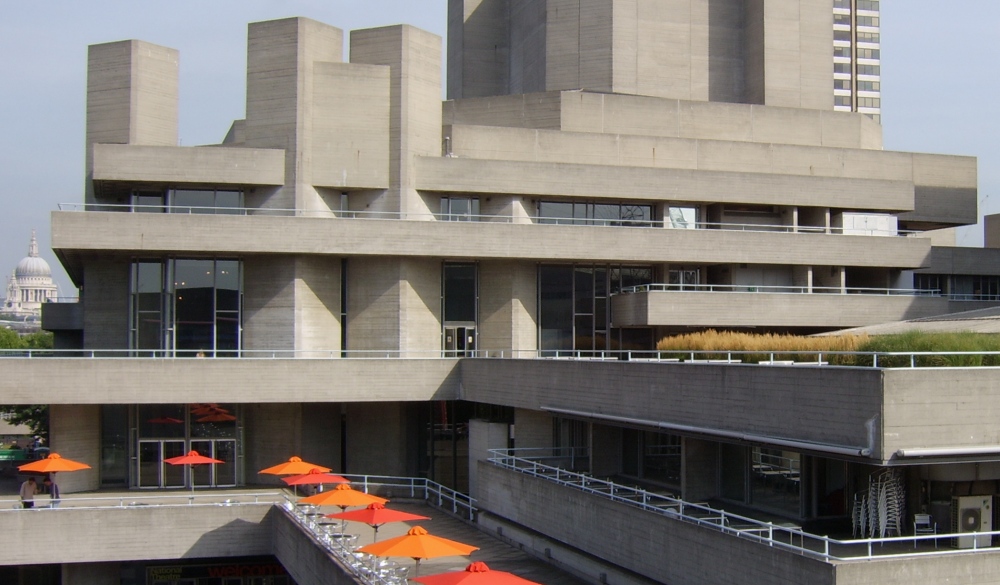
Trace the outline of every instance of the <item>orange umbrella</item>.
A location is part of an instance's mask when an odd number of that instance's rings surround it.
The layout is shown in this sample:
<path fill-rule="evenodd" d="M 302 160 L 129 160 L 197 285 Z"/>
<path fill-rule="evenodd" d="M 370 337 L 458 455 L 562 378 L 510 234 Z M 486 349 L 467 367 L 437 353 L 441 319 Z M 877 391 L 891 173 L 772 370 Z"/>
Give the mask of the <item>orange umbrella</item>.
<path fill-rule="evenodd" d="M 197 418 L 195 422 L 201 423 L 220 422 L 233 421 L 237 419 L 237 417 L 223 412 L 219 412 L 217 413 L 209 414 L 203 417 Z"/>
<path fill-rule="evenodd" d="M 535 582 L 525 579 L 508 572 L 491 570 L 484 562 L 475 562 L 468 565 L 464 571 L 455 571 L 423 577 L 416 577 L 411 580 L 427 585 L 539 585 Z"/>
<path fill-rule="evenodd" d="M 302 461 L 302 459 L 296 456 L 292 456 L 288 461 L 259 471 L 262 474 L 285 475 L 299 475 L 308 473 L 314 469 L 319 469 L 323 472 L 330 472 L 332 469 Z"/>
<path fill-rule="evenodd" d="M 339 506 L 343 509 L 355 506 L 365 506 L 375 502 L 383 504 L 389 501 L 385 499 L 353 489 L 348 484 L 339 484 L 335 489 L 310 496 L 299 500 L 298 503 L 303 504 L 309 504 L 318 506 L 331 505 Z"/>
<path fill-rule="evenodd" d="M 17 468 L 21 471 L 44 473 L 52 473 L 66 471 L 75 471 L 92 468 L 89 465 L 61 457 L 58 453 L 52 453 L 45 458 L 22 465 Z"/>
<path fill-rule="evenodd" d="M 185 465 L 190 466 L 202 464 L 217 464 L 224 463 L 224 461 L 201 455 L 196 450 L 191 450 L 185 455 L 164 459 L 163 462 L 173 465 Z M 191 482 L 191 489 L 193 494 L 194 488 L 194 479 L 192 475 Z"/>
<path fill-rule="evenodd" d="M 348 479 L 338 475 L 322 471 L 321 468 L 313 468 L 310 472 L 290 477 L 282 478 L 285 483 L 292 486 L 303 485 L 320 485 L 330 483 L 351 483 Z"/>
<path fill-rule="evenodd" d="M 423 527 L 417 526 L 410 529 L 405 535 L 361 547 L 358 551 L 379 556 L 394 556 L 412 558 L 416 561 L 415 574 L 419 572 L 419 560 L 446 556 L 466 556 L 479 548 L 455 541 L 431 535 Z"/>
<path fill-rule="evenodd" d="M 367 523 L 374 528 L 374 540 L 377 540 L 377 531 L 380 526 L 386 523 L 416 520 L 430 520 L 429 517 L 422 516 L 397 510 L 387 509 L 384 504 L 376 502 L 368 505 L 365 509 L 324 515 L 328 518 L 334 518 L 351 521 L 355 521 Z"/>

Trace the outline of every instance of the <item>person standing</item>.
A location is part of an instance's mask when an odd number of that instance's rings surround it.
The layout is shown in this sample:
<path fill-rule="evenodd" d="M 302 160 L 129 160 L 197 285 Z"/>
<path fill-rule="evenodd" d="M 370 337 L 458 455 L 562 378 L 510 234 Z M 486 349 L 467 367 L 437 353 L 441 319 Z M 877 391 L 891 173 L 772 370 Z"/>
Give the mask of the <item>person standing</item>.
<path fill-rule="evenodd" d="M 34 477 L 29 477 L 26 481 L 21 484 L 20 491 L 20 496 L 22 504 L 22 507 L 26 509 L 33 508 L 34 504 L 33 499 L 38 492 L 38 487 Z"/>
<path fill-rule="evenodd" d="M 43 484 L 50 496 L 50 508 L 57 508 L 61 502 L 59 488 L 50 475 L 43 480 Z"/>

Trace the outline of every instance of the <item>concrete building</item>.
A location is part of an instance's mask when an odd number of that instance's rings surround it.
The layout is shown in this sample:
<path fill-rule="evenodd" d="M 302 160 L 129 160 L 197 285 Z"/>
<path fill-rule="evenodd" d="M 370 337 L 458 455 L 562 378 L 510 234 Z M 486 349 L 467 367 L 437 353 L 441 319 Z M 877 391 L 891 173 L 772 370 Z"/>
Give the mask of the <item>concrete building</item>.
<path fill-rule="evenodd" d="M 177 146 L 178 53 L 140 40 L 90 46 L 87 91 L 87 186 L 83 207 L 52 213 L 53 248 L 81 293 L 79 303 L 47 306 L 43 323 L 72 359 L 8 359 L 0 385 L 2 401 L 51 403 L 51 445 L 64 455 L 94 466 L 62 478 L 64 494 L 107 487 L 155 490 L 188 486 L 192 478 L 161 463 L 191 448 L 226 462 L 195 478 L 200 487 L 258 484 L 257 470 L 296 454 L 344 473 L 430 477 L 478 499 L 480 525 L 542 556 L 600 559 L 610 568 L 585 575 L 592 581 L 703 583 L 980 583 L 997 572 L 1000 556 L 987 551 L 924 555 L 932 541 L 906 541 L 900 556 L 870 558 L 872 546 L 849 542 L 874 493 L 893 485 L 895 533 L 912 534 L 913 513 L 927 511 L 944 534 L 967 508 L 952 509 L 953 497 L 1000 495 L 1000 439 L 996 426 L 996 369 L 827 367 L 641 361 L 663 334 L 712 327 L 808 333 L 948 313 L 958 301 L 905 280 L 937 260 L 927 231 L 977 222 L 975 158 L 885 151 L 880 124 L 864 113 L 840 111 L 830 90 L 836 27 L 829 0 L 450 1 L 447 100 L 441 102 L 441 38 L 405 25 L 350 32 L 320 23 L 302 17 L 249 24 L 246 114 L 217 146 Z M 143 525 L 111 516 L 121 548 L 111 555 L 68 527 L 86 515 L 38 514 L 59 541 L 40 553 L 25 546 L 9 553 L 6 564 L 62 563 L 63 583 L 115 583 L 150 551 L 139 543 Z M 156 534 L 205 545 L 173 546 L 170 558 L 269 553 L 261 512 L 214 509 L 190 525 L 157 524 Z M 536 448 L 552 466 L 587 474 L 575 485 L 517 468 Z M 195 412 L 206 402 L 227 410 L 232 420 L 207 424 Z M 29 529 L 33 517 L 0 513 L 0 528 Z M 511 448 L 519 456 L 487 462 L 489 450 Z"/>

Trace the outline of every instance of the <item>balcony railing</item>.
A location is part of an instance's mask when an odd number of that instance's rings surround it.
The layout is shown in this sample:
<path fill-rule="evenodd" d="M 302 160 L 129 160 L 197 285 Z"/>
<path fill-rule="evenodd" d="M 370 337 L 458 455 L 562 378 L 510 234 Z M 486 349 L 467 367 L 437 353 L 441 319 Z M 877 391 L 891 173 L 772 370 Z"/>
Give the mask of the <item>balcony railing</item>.
<path fill-rule="evenodd" d="M 977 537 L 969 538 L 973 533 L 947 533 L 877 538 L 839 539 L 810 533 L 791 522 L 778 524 L 728 512 L 704 503 L 691 503 L 672 495 L 654 492 L 550 465 L 535 453 L 518 449 L 491 450 L 488 461 L 502 468 L 546 480 L 568 489 L 573 489 L 674 520 L 693 524 L 739 538 L 747 539 L 825 561 L 853 561 L 933 555 L 966 554 L 972 552 L 1000 552 L 1000 550 L 975 544 L 981 539 L 987 540 L 1000 535 L 1000 531 L 974 533 Z M 956 549 L 946 548 L 953 538 L 971 539 L 972 548 Z M 935 543 L 945 546 L 929 547 Z"/>
<path fill-rule="evenodd" d="M 594 218 L 502 215 L 497 214 L 425 213 L 382 211 L 226 207 L 109 204 L 99 203 L 61 203 L 57 205 L 60 211 L 83 212 L 124 212 L 157 214 L 262 216 L 348 219 L 470 222 L 570 226 L 652 228 L 680 231 L 712 230 L 831 235 L 870 236 L 909 236 L 918 235 L 923 232 L 907 230 L 890 231 L 886 230 L 807 226 L 729 223 L 725 222 L 693 222 L 684 227 L 673 227 L 669 219 Z"/>
<path fill-rule="evenodd" d="M 214 354 L 209 352 L 203 357 L 196 357 L 197 350 L 64 349 L 0 349 L 0 358 L 49 359 L 132 359 L 228 361 L 233 359 L 250 360 L 305 359 L 314 360 L 379 360 L 434 359 L 447 360 L 470 359 L 536 359 L 592 361 L 625 361 L 682 364 L 723 364 L 747 366 L 796 366 L 847 367 L 883 369 L 895 368 L 1000 367 L 1000 351 L 934 352 L 866 352 L 787 350 L 774 351 L 760 350 L 735 351 L 715 350 L 556 350 L 483 349 L 462 351 L 460 356 L 453 350 L 428 349 L 424 350 L 228 350 Z"/>
<path fill-rule="evenodd" d="M 935 290 L 898 288 L 855 287 L 791 286 L 785 285 L 780 286 L 766 285 L 732 284 L 671 284 L 655 283 L 622 288 L 619 294 L 627 294 L 653 292 L 717 292 L 742 293 L 797 294 L 841 294 L 887 296 L 941 297 L 941 290 Z"/>

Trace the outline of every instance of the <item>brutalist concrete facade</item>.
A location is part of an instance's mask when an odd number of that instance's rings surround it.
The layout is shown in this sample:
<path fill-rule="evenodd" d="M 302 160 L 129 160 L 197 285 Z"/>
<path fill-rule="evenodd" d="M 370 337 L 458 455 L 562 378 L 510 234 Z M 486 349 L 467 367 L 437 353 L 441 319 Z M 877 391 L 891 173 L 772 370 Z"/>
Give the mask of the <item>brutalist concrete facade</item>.
<path fill-rule="evenodd" d="M 53 446 L 67 457 L 101 461 L 110 405 L 125 405 L 130 428 L 140 429 L 145 407 L 215 403 L 236 404 L 243 431 L 237 486 L 258 482 L 254 471 L 295 453 L 354 474 L 435 475 L 424 453 L 437 425 L 460 422 L 439 414 L 459 401 L 503 410 L 497 421 L 517 429 L 472 438 L 480 454 L 487 447 L 557 447 L 566 425 L 582 428 L 592 471 L 607 476 L 630 475 L 624 454 L 635 435 L 671 429 L 684 470 L 669 490 L 691 500 L 724 499 L 724 454 L 795 453 L 799 503 L 779 511 L 796 521 L 843 520 L 848 512 L 817 501 L 820 469 L 842 469 L 854 479 L 891 465 L 906 467 L 917 494 L 922 481 L 999 481 L 1000 443 L 990 427 L 992 370 L 937 371 L 928 375 L 872 369 L 554 360 L 561 350 L 599 358 L 641 331 L 648 351 L 659 334 L 693 328 L 817 331 L 948 312 L 947 298 L 903 293 L 905 273 L 930 267 L 935 255 L 921 231 L 976 222 L 976 162 L 974 158 L 884 151 L 879 124 L 862 114 L 833 110 L 830 0 L 769 0 L 709 3 L 684 0 L 503 2 L 450 1 L 448 99 L 442 103 L 441 38 L 405 25 L 349 33 L 334 28 L 302 17 L 249 25 L 246 115 L 218 146 L 177 147 L 177 53 L 134 40 L 90 47 L 85 208 L 52 213 L 53 247 L 82 294 L 76 311 L 60 311 L 57 344 L 85 360 L 11 360 L 0 389 L 4 403 L 50 402 Z M 574 280 L 568 347 L 552 345 L 549 269 L 619 287 L 600 294 Z M 507 503 L 522 481 L 497 468 L 489 482 L 475 481 L 477 461 L 462 461 L 488 512 L 526 526 L 528 512 Z M 732 571 L 758 582 L 849 582 L 827 563 L 792 560 L 770 551 L 781 570 Z M 224 285 L 212 284 L 209 298 L 181 283 L 182 263 L 197 263 L 238 268 L 238 308 L 221 310 Z M 197 342 L 186 337 L 181 296 L 212 299 Z M 110 472 L 98 466 L 63 478 L 64 493 L 97 489 Z M 679 563 L 668 573 L 645 572 L 671 582 L 706 582 Z M 641 574 L 642 567 L 587 544 L 580 548 Z M 631 287 L 606 275 L 634 269 L 645 275 Z M 453 285 L 475 311 L 455 318 Z M 754 545 L 740 541 L 735 559 L 755 559 Z M 137 468 L 127 467 L 120 480 L 138 489 Z M 724 557 L 726 537 L 702 535 Z M 562 488 L 530 483 L 556 501 Z M 574 546 L 561 525 L 548 536 Z M 961 411 L 978 412 L 969 433 Z M 155 291 L 142 274 L 156 266 Z M 974 480 L 959 465 L 978 464 Z M 451 279 L 455 267 L 473 278 Z"/>

